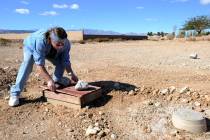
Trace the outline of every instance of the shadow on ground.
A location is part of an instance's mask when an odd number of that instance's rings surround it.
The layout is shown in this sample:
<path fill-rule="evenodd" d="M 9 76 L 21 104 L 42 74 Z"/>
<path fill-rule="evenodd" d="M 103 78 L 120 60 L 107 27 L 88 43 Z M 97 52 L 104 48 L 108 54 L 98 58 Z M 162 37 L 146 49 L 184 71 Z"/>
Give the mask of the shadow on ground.
<path fill-rule="evenodd" d="M 114 90 L 117 91 L 122 91 L 122 92 L 126 91 L 128 92 L 135 89 L 136 87 L 136 86 L 126 83 L 117 82 L 113 81 L 97 81 L 95 82 L 91 82 L 88 84 L 95 86 L 101 87 L 102 91 L 102 97 L 101 97 L 95 101 L 90 104 L 90 107 L 98 107 L 103 106 L 107 103 L 112 99 L 112 96 L 107 94 Z"/>
<path fill-rule="evenodd" d="M 34 99 L 32 99 L 20 98 L 20 106 L 25 104 L 29 104 L 32 103 L 33 104 L 38 103 L 42 103 L 47 101 L 45 97 L 41 96 L 41 97 Z"/>
<path fill-rule="evenodd" d="M 210 132 L 210 119 L 206 118 L 207 128 L 207 132 Z"/>

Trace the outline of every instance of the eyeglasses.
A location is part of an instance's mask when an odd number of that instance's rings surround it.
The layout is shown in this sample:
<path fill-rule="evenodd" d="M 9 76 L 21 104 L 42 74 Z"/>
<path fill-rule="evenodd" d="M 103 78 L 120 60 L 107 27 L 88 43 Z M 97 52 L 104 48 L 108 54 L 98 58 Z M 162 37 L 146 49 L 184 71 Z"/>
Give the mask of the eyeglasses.
<path fill-rule="evenodd" d="M 59 47 L 63 47 L 64 45 L 64 41 L 61 41 L 57 42 L 53 41 L 51 42 L 55 45 L 53 46 Z"/>

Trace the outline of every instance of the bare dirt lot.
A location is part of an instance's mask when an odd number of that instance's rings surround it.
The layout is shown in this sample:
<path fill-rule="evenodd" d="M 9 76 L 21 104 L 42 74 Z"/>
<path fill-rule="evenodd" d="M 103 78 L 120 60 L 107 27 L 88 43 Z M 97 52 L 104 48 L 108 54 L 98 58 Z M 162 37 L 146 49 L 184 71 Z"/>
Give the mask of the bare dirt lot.
<path fill-rule="evenodd" d="M 7 98 L 10 85 L 14 82 L 16 74 L 22 59 L 22 54 L 21 43 L 13 43 L 8 46 L 0 46 L 0 125 L 0 135 L 2 140 L 33 139 L 46 139 L 73 140 L 100 139 L 104 140 L 115 139 L 131 140 L 170 139 L 200 139 L 198 140 L 210 139 L 210 132 L 194 134 L 174 128 L 171 121 L 171 116 L 174 111 L 180 108 L 190 108 L 201 112 L 208 118 L 210 117 L 205 111 L 209 109 L 210 103 L 210 54 L 210 42 L 206 41 L 126 41 L 118 42 L 92 43 L 81 44 L 77 43 L 72 44 L 71 55 L 71 60 L 73 68 L 78 75 L 80 79 L 90 82 L 95 85 L 101 86 L 103 91 L 103 97 L 82 109 L 77 110 L 61 106 L 54 106 L 45 102 L 40 91 L 39 86 L 44 82 L 35 74 L 35 68 L 29 79 L 26 87 L 22 95 L 20 106 L 13 108 L 9 107 Z M 97 130 L 96 134 L 90 135 L 85 134 L 88 128 L 96 126 Z M 190 54 L 196 52 L 198 55 L 198 59 L 189 59 Z M 54 67 L 48 62 L 45 67 L 52 73 Z M 188 91 L 184 93 L 179 92 L 184 87 L 189 87 Z M 170 90 L 175 87 L 175 92 Z M 163 90 L 168 91 L 163 94 Z"/>

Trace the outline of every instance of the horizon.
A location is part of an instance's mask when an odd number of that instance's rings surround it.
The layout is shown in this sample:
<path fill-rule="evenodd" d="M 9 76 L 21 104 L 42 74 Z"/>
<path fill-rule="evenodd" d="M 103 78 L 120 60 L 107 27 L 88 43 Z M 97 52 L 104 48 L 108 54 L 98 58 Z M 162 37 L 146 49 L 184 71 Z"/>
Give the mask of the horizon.
<path fill-rule="evenodd" d="M 99 2 L 95 0 L 93 0 L 90 2 L 80 0 L 76 0 L 69 2 L 66 0 L 59 1 L 57 0 L 53 1 L 47 0 L 43 1 L 37 0 L 13 0 L 12 2 L 8 1 L 4 2 L 0 7 L 1 12 L 0 13 L 0 17 L 8 17 L 6 18 L 1 18 L 0 25 L 0 29 L 13 30 L 36 30 L 40 28 L 49 28 L 55 26 L 60 26 L 68 30 L 88 29 L 97 30 L 110 31 L 122 33 L 132 33 L 165 32 L 169 33 L 174 31 L 180 29 L 187 19 L 197 16 L 205 15 L 209 16 L 210 10 L 210 0 L 147 0 L 149 1 L 144 0 L 140 1 L 136 0 L 126 1 L 114 1 L 108 0 Z"/>

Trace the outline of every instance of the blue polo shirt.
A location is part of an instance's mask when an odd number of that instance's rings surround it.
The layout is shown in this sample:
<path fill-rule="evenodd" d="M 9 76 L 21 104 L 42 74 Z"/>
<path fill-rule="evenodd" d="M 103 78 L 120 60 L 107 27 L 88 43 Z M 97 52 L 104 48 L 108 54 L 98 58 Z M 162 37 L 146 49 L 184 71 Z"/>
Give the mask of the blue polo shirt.
<path fill-rule="evenodd" d="M 47 54 L 49 54 L 51 47 L 52 47 L 51 44 L 48 44 L 46 38 L 45 39 L 45 34 L 47 31 L 47 29 L 42 29 L 35 32 L 30 35 L 25 39 L 24 40 L 24 48 L 32 53 L 35 64 L 40 65 L 45 65 L 45 61 Z M 68 39 L 66 39 L 64 43 L 64 47 L 58 51 L 55 58 L 57 58 L 59 57 L 65 66 L 70 65 L 70 58 L 69 54 L 71 46 L 71 45 Z"/>

